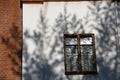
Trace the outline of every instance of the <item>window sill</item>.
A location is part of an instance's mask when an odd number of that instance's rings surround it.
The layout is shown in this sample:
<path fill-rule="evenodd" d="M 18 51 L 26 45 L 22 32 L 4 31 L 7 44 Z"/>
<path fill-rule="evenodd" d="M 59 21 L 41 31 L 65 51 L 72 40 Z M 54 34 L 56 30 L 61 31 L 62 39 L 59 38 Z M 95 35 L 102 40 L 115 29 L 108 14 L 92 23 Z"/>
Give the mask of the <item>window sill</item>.
<path fill-rule="evenodd" d="M 87 71 L 85 72 L 65 72 L 65 75 L 97 75 L 98 73 L 99 72 Z"/>

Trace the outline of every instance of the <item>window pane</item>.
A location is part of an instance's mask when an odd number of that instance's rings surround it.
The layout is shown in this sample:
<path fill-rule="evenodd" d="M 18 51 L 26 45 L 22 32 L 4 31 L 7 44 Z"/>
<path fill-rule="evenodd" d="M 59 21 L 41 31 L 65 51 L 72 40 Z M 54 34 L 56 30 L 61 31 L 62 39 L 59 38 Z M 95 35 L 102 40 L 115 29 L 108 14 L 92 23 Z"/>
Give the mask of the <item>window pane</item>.
<path fill-rule="evenodd" d="M 78 54 L 78 50 L 77 52 L 78 48 L 77 46 L 66 46 L 66 53 L 67 55 L 74 54 Z"/>
<path fill-rule="evenodd" d="M 93 68 L 94 60 L 94 59 L 92 55 L 90 55 L 88 56 L 89 62 L 88 63 L 89 67 L 89 71 L 93 71 L 94 69 L 93 70 L 94 66 Z"/>
<path fill-rule="evenodd" d="M 66 60 L 66 64 L 67 66 L 66 67 L 68 72 L 73 71 L 78 71 L 78 56 L 77 55 L 73 55 L 71 56 L 67 55 Z"/>
<path fill-rule="evenodd" d="M 83 55 L 87 54 L 85 55 L 92 55 L 93 53 L 92 46 L 80 46 L 81 50 L 81 54 Z"/>
<path fill-rule="evenodd" d="M 93 69 L 93 60 L 94 62 L 93 55 L 92 46 L 81 46 L 81 50 L 82 64 L 82 70 L 85 71 L 92 71 Z"/>
<path fill-rule="evenodd" d="M 77 38 L 66 38 L 66 45 L 77 45 Z"/>
<path fill-rule="evenodd" d="M 80 44 L 92 44 L 92 37 L 81 37 L 80 40 Z"/>

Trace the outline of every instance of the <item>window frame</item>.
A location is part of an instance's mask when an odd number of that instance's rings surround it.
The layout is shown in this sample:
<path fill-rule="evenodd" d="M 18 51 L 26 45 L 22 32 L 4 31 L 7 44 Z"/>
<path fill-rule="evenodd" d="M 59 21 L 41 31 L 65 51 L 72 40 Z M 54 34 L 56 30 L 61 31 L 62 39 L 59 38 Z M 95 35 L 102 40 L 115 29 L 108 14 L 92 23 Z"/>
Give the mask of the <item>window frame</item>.
<path fill-rule="evenodd" d="M 97 70 L 96 61 L 96 56 L 95 43 L 95 38 L 93 33 L 89 33 L 91 34 L 64 34 L 64 58 L 65 72 L 66 75 L 71 75 L 84 74 L 97 74 Z M 69 71 L 68 73 L 67 69 L 66 58 L 67 53 L 66 55 L 66 45 L 67 47 L 66 42 L 66 38 L 68 37 L 72 37 L 70 38 L 75 37 L 77 38 L 77 42 L 78 52 L 77 50 L 78 54 L 78 65 L 81 67 L 77 68 L 80 70 L 76 71 Z M 81 54 L 81 48 L 80 50 L 81 46 L 87 45 L 85 44 L 81 45 L 80 42 L 81 37 L 92 37 L 92 44 L 89 46 L 92 46 L 93 56 L 94 61 L 93 65 L 94 69 L 91 71 L 82 71 L 82 60 L 81 57 L 82 59 Z M 73 46 L 75 46 L 74 44 Z"/>

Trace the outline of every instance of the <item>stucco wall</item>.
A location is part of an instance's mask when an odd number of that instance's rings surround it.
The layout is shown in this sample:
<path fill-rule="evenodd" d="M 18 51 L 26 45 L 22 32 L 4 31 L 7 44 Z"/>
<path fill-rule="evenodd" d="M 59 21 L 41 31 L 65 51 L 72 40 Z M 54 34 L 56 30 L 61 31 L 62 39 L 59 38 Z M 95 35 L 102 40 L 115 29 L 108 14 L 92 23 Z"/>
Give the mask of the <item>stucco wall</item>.
<path fill-rule="evenodd" d="M 119 66 L 120 61 L 119 56 L 119 51 L 120 45 L 119 47 L 120 42 L 119 41 L 120 37 L 118 34 L 120 33 L 119 26 L 119 7 L 116 2 L 105 1 L 99 2 L 80 1 L 75 2 L 74 1 L 70 2 L 44 2 L 44 4 L 24 4 L 23 7 L 23 60 L 22 58 L 23 63 L 23 67 L 22 71 L 23 75 L 23 80 L 118 80 L 120 79 L 119 75 L 120 71 Z M 97 61 L 97 68 L 98 74 L 94 75 L 65 75 L 64 70 L 64 62 L 63 41 L 63 35 L 66 33 L 73 34 L 90 33 L 94 33 L 95 35 L 95 42 Z"/>

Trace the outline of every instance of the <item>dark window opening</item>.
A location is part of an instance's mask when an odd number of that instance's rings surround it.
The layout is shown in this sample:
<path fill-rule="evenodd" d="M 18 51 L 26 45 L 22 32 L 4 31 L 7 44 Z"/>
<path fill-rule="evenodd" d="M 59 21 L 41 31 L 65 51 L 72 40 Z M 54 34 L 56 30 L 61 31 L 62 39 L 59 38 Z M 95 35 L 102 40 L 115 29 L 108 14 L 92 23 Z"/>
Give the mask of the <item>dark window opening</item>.
<path fill-rule="evenodd" d="M 65 74 L 95 74 L 97 73 L 96 60 L 95 45 L 94 34 L 77 34 L 79 35 L 75 34 L 65 34 L 64 37 L 64 57 L 65 63 L 64 61 L 65 65 Z"/>

